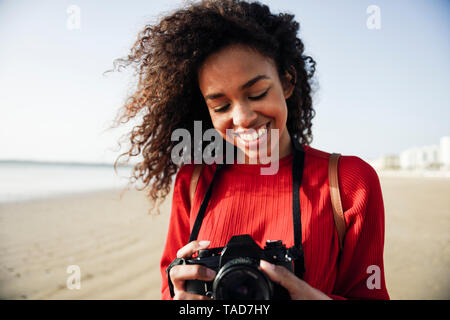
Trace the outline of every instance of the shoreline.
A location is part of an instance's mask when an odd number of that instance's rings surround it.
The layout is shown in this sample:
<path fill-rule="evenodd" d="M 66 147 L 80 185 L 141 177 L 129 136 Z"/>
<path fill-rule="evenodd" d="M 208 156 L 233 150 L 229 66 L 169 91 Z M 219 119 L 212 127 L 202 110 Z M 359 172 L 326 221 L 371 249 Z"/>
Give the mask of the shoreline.
<path fill-rule="evenodd" d="M 377 173 L 380 178 L 389 178 L 393 177 L 398 178 L 422 178 L 443 179 L 450 179 L 450 171 L 446 170 L 389 170 L 379 170 L 375 169 Z"/>
<path fill-rule="evenodd" d="M 96 194 L 101 194 L 108 193 L 121 192 L 127 188 L 125 187 L 112 187 L 110 188 L 93 189 L 91 190 L 68 191 L 56 192 L 45 196 L 41 195 L 35 196 L 25 196 L 21 199 L 16 199 L 0 201 L 0 210 L 2 206 L 16 205 L 27 204 L 31 204 L 36 202 L 40 202 L 55 201 L 67 199 L 68 200 L 75 197 L 82 197 L 91 195 Z"/>

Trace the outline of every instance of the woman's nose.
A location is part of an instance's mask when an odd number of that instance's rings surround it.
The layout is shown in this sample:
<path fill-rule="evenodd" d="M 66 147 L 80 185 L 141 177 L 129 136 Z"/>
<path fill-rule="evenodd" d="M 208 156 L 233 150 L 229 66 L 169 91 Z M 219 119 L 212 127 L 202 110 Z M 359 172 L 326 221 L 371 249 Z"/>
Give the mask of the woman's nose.
<path fill-rule="evenodd" d="M 257 113 L 247 104 L 239 104 L 234 107 L 232 115 L 233 117 L 233 123 L 236 128 L 248 128 L 252 126 L 255 122 L 257 118 Z"/>

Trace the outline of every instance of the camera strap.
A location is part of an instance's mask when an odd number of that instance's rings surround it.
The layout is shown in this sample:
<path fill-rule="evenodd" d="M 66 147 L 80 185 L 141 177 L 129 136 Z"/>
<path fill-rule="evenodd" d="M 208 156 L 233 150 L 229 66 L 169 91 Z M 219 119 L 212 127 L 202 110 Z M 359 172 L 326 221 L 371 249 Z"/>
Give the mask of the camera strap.
<path fill-rule="evenodd" d="M 292 138 L 292 142 L 294 146 L 294 157 L 292 166 L 293 190 L 293 217 L 294 239 L 294 247 L 288 248 L 294 261 L 294 274 L 302 280 L 305 271 L 304 260 L 304 256 L 302 246 L 302 233 L 301 218 L 300 195 L 300 188 L 302 181 L 304 165 L 305 153 L 301 144 L 296 139 Z"/>
<path fill-rule="evenodd" d="M 292 168 L 293 198 L 293 204 L 292 202 L 293 212 L 294 242 L 294 246 L 288 249 L 288 253 L 294 262 L 294 272 L 297 277 L 302 278 L 305 270 L 302 243 L 301 213 L 300 204 L 300 196 L 299 192 L 302 181 L 305 153 L 301 144 L 294 137 L 291 139 L 294 149 L 294 156 Z M 193 241 L 197 239 L 204 216 L 211 196 L 214 183 L 225 164 L 216 164 L 216 170 L 203 199 L 194 224 L 192 231 L 190 235 L 189 242 Z"/>

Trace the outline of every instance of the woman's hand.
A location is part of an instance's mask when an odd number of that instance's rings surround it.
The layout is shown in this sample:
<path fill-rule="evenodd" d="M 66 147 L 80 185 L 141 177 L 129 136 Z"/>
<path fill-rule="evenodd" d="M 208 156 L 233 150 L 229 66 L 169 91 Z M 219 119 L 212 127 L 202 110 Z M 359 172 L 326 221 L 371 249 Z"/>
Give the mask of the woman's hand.
<path fill-rule="evenodd" d="M 272 264 L 264 260 L 260 260 L 260 269 L 265 272 L 270 279 L 274 282 L 278 283 L 282 286 L 288 291 L 290 295 L 292 300 L 330 300 L 332 299 L 320 291 L 312 287 L 307 283 L 299 278 L 293 273 L 284 267 Z"/>
<path fill-rule="evenodd" d="M 213 270 L 199 265 L 178 265 L 170 269 L 170 278 L 173 284 L 175 294 L 173 298 L 175 300 L 210 300 L 210 298 L 202 295 L 194 294 L 185 291 L 185 280 L 195 280 L 212 281 L 215 277 L 217 273 Z M 210 243 L 209 241 L 192 241 L 180 249 L 177 253 L 177 258 L 189 258 L 197 251 L 208 247 Z"/>

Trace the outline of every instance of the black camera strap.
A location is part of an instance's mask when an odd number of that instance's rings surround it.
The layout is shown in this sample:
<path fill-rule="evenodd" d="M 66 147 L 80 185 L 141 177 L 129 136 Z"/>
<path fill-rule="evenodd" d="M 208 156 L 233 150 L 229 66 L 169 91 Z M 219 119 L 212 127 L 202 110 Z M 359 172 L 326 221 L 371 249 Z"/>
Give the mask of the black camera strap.
<path fill-rule="evenodd" d="M 304 263 L 304 258 L 302 246 L 301 210 L 300 207 L 300 197 L 299 192 L 302 181 L 305 153 L 301 144 L 294 137 L 291 139 L 294 149 L 294 156 L 292 168 L 293 186 L 293 216 L 294 238 L 294 246 L 288 249 L 289 254 L 294 261 L 294 272 L 298 278 L 302 278 L 305 270 Z M 226 164 L 216 164 L 216 169 L 211 182 L 204 197 L 197 215 L 189 240 L 189 242 L 193 241 L 197 239 L 204 216 L 211 196 L 214 183 L 221 170 Z"/>
<path fill-rule="evenodd" d="M 303 174 L 305 153 L 301 144 L 293 137 L 292 142 L 294 146 L 294 157 L 292 166 L 293 190 L 293 217 L 294 239 L 294 247 L 289 248 L 290 253 L 294 260 L 294 272 L 296 276 L 302 279 L 305 270 L 303 249 L 302 248 L 302 231 L 301 218 L 300 195 L 300 188 L 302 181 Z"/>
<path fill-rule="evenodd" d="M 214 174 L 211 182 L 203 199 L 199 210 L 189 239 L 189 242 L 196 240 L 198 236 L 203 219 L 210 199 L 213 187 L 214 182 L 216 179 L 221 170 L 224 166 L 224 164 L 216 164 L 216 170 Z"/>

